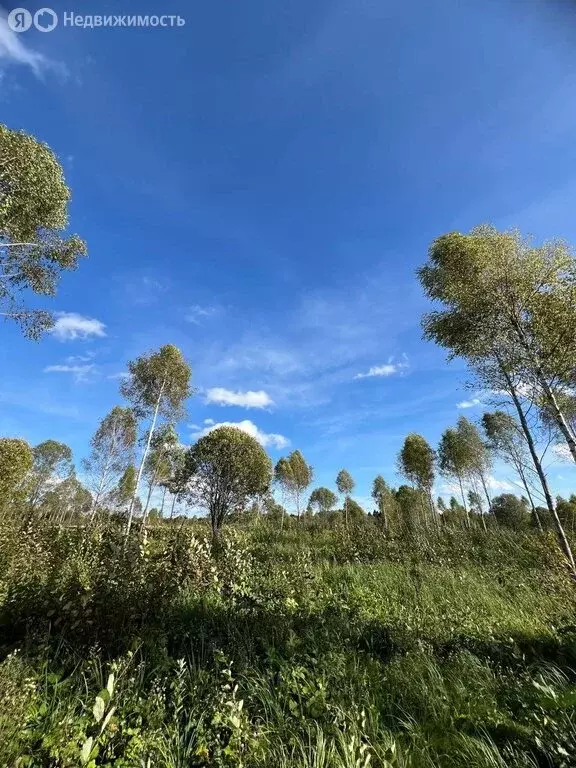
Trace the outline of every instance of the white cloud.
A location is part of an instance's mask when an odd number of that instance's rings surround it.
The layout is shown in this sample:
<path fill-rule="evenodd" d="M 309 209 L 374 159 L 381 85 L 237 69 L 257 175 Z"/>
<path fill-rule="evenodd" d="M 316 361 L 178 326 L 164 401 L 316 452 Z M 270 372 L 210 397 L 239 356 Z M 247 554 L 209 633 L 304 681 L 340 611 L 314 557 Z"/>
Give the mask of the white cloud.
<path fill-rule="evenodd" d="M 212 388 L 207 390 L 206 399 L 207 404 L 213 403 L 222 406 L 237 406 L 247 408 L 255 408 L 262 409 L 274 405 L 272 398 L 263 390 L 256 391 L 236 392 L 223 388 Z"/>
<path fill-rule="evenodd" d="M 105 330 L 106 326 L 100 321 L 96 319 L 87 318 L 77 313 L 67 313 L 63 312 L 57 314 L 57 320 L 50 332 L 57 338 L 62 341 L 81 339 L 85 339 L 93 336 L 98 337 L 102 337 L 106 336 Z"/>
<path fill-rule="evenodd" d="M 41 76 L 41 74 L 48 64 L 47 59 L 42 55 L 25 46 L 22 36 L 9 29 L 6 12 L 0 11 L 0 62 L 8 61 L 9 63 L 20 64 L 30 67 L 37 76 Z"/>
<path fill-rule="evenodd" d="M 197 439 L 206 435 L 220 427 L 227 426 L 235 427 L 245 432 L 254 438 L 264 447 L 270 447 L 280 449 L 285 448 L 290 445 L 290 441 L 283 435 L 263 432 L 250 420 L 245 420 L 238 422 L 225 422 L 213 423 L 198 432 L 193 433 L 192 438 Z"/>
<path fill-rule="evenodd" d="M 72 374 L 76 382 L 82 382 L 87 381 L 91 374 L 95 373 L 97 369 L 95 364 L 87 364 L 85 365 L 49 365 L 43 369 L 43 373 L 67 373 Z"/>
<path fill-rule="evenodd" d="M 403 361 L 394 363 L 393 358 L 389 358 L 388 363 L 377 366 L 373 366 L 365 373 L 360 373 L 355 375 L 354 379 L 360 379 L 374 377 L 388 377 L 393 375 L 400 374 L 409 367 L 407 357 L 404 355 Z"/>
<path fill-rule="evenodd" d="M 208 418 L 203 421 L 204 425 L 211 425 L 215 424 L 215 423 L 214 419 Z"/>
<path fill-rule="evenodd" d="M 481 399 L 477 398 L 462 401 L 456 405 L 458 409 L 465 409 L 477 407 L 482 405 Z"/>
<path fill-rule="evenodd" d="M 0 67 L 5 63 L 29 67 L 37 77 L 41 78 L 46 70 L 52 70 L 64 77 L 68 76 L 67 68 L 61 63 L 52 61 L 40 53 L 26 46 L 22 35 L 11 30 L 8 24 L 6 12 L 0 8 Z"/>
<path fill-rule="evenodd" d="M 203 318 L 208 318 L 214 316 L 218 311 L 217 307 L 210 306 L 192 305 L 188 310 L 185 319 L 189 322 L 195 324 L 200 325 Z"/>
<path fill-rule="evenodd" d="M 78 355 L 68 356 L 65 361 L 68 365 L 74 365 L 78 363 L 87 363 L 96 357 L 96 353 L 93 351 L 89 351 L 82 355 Z"/>
<path fill-rule="evenodd" d="M 518 488 L 516 485 L 504 480 L 500 480 L 490 475 L 486 480 L 486 485 L 491 490 L 500 493 L 509 492 L 517 492 Z M 438 489 L 433 491 L 435 494 L 455 496 L 461 502 L 461 492 L 459 484 L 455 482 L 448 481 L 441 484 Z M 465 489 L 466 495 L 468 489 Z"/>
<path fill-rule="evenodd" d="M 107 379 L 112 380 L 126 379 L 129 375 L 128 372 L 124 371 L 120 372 L 118 372 L 107 376 Z"/>
<path fill-rule="evenodd" d="M 488 476 L 486 483 L 487 487 L 491 490 L 501 492 L 514 492 L 517 490 L 517 486 L 514 485 L 507 481 L 499 480 L 492 476 Z"/>

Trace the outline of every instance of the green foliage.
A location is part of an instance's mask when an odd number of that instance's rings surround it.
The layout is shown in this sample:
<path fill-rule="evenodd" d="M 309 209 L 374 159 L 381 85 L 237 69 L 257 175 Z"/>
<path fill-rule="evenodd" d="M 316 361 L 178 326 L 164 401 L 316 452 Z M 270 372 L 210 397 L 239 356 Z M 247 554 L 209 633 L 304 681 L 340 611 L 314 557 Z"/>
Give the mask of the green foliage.
<path fill-rule="evenodd" d="M 46 329 L 53 325 L 53 317 L 49 312 L 26 309 L 18 300 L 18 295 L 26 290 L 49 296 L 55 295 L 60 271 L 76 268 L 79 258 L 86 255 L 86 245 L 77 235 L 63 236 L 68 222 L 68 207 L 70 191 L 65 181 L 60 163 L 50 148 L 22 131 L 14 131 L 0 124 L 0 260 L 0 304 L 3 314 L 15 320 L 21 325 L 26 336 L 36 338 Z"/>
<path fill-rule="evenodd" d="M 125 470 L 119 480 L 116 489 L 112 492 L 111 499 L 114 506 L 125 509 L 135 493 L 137 473 L 136 469 L 133 465 L 129 465 Z"/>
<path fill-rule="evenodd" d="M 0 509 L 10 500 L 15 492 L 21 487 L 33 464 L 33 454 L 31 448 L 24 440 L 12 438 L 0 438 Z"/>
<path fill-rule="evenodd" d="M 213 534 L 217 535 L 226 517 L 233 512 L 241 510 L 249 498 L 268 493 L 272 477 L 272 464 L 265 451 L 255 439 L 238 428 L 225 426 L 214 430 L 200 439 L 189 451 L 186 458 L 186 466 L 191 488 L 190 493 L 195 503 L 207 510 L 210 516 Z"/>
<path fill-rule="evenodd" d="M 494 498 L 492 502 L 491 511 L 499 524 L 504 525 L 519 530 L 528 526 L 529 522 L 529 511 L 525 502 L 512 494 L 503 494 Z"/>
<path fill-rule="evenodd" d="M 274 480 L 281 488 L 286 497 L 293 500 L 296 505 L 297 515 L 299 519 L 301 511 L 301 496 L 311 483 L 313 478 L 313 471 L 312 467 L 308 465 L 300 450 L 295 450 L 288 457 L 284 457 L 279 460 L 274 469 Z"/>
<path fill-rule="evenodd" d="M 574 370 L 572 361 L 576 352 L 576 343 L 571 329 L 576 326 L 576 261 L 570 249 L 560 241 L 551 241 L 538 248 L 515 231 L 500 232 L 490 226 L 480 226 L 466 235 L 454 232 L 439 237 L 431 244 L 428 261 L 417 273 L 428 297 L 441 303 L 442 310 L 429 313 L 423 320 L 425 335 L 469 362 L 487 388 L 507 391 L 510 396 L 518 393 L 520 381 L 531 382 L 530 391 L 524 394 L 535 404 L 546 408 L 576 461 L 576 440 L 560 407 L 562 403 L 556 396 L 573 383 Z"/>
<path fill-rule="evenodd" d="M 434 482 L 435 473 L 434 471 L 435 455 L 433 450 L 422 436 L 417 434 L 409 434 L 406 439 L 398 457 L 399 472 L 412 483 L 426 492 L 430 492 Z"/>
<path fill-rule="evenodd" d="M 350 495 L 353 491 L 355 486 L 355 482 L 350 474 L 346 469 L 339 470 L 336 480 L 336 485 L 339 493 L 346 496 Z"/>
<path fill-rule="evenodd" d="M 67 478 L 73 472 L 72 451 L 66 444 L 51 439 L 41 443 L 33 448 L 33 466 L 30 481 L 30 501 L 33 507 L 38 504 L 50 483 Z"/>
<path fill-rule="evenodd" d="M 128 376 L 121 386 L 121 393 L 132 405 L 139 418 L 150 416 L 155 410 L 167 419 L 172 421 L 180 417 L 183 402 L 191 395 L 190 387 L 191 369 L 176 346 L 169 344 L 163 346 L 156 352 L 144 355 L 128 363 Z"/>
<path fill-rule="evenodd" d="M 36 508 L 37 515 L 57 523 L 72 522 L 78 522 L 92 511 L 93 503 L 93 498 L 91 494 L 73 474 L 59 482 L 51 485 L 41 499 Z"/>
<path fill-rule="evenodd" d="M 91 441 L 91 453 L 82 463 L 83 469 L 90 481 L 90 488 L 94 494 L 94 510 L 104 495 L 109 493 L 118 481 L 119 477 L 132 461 L 137 437 L 137 423 L 133 409 L 115 406 L 107 416 L 101 422 Z"/>
<path fill-rule="evenodd" d="M 572 494 L 568 500 L 558 496 L 556 506 L 557 514 L 565 528 L 573 535 L 576 531 L 576 495 Z"/>
<path fill-rule="evenodd" d="M 113 522 L 95 527 L 57 528 L 41 521 L 21 527 L 16 517 L 0 526 L 0 698 L 0 764 L 79 766 L 160 766 L 329 767 L 524 768 L 532 763 L 567 768 L 574 750 L 573 708 L 576 695 L 574 640 L 575 596 L 552 541 L 532 531 L 431 529 L 426 536 L 386 535 L 376 519 L 366 516 L 346 528 L 323 526 L 317 516 L 282 530 L 268 518 L 224 529 L 218 550 L 210 548 L 205 521 L 158 525 L 142 541 L 128 540 Z"/>
<path fill-rule="evenodd" d="M 323 487 L 321 487 L 314 490 L 311 495 L 309 501 L 309 506 L 313 508 L 315 507 L 318 512 L 325 514 L 329 513 L 331 509 L 333 509 L 337 502 L 337 497 L 332 491 Z"/>

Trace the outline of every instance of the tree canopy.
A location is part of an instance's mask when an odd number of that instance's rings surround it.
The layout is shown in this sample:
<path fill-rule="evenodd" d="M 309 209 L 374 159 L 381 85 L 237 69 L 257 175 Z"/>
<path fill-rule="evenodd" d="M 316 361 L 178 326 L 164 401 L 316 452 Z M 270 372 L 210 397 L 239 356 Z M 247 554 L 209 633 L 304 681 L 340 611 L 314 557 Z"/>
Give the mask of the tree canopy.
<path fill-rule="evenodd" d="M 214 537 L 217 537 L 220 529 L 227 516 L 235 511 L 239 511 L 248 499 L 265 494 L 269 489 L 272 478 L 272 463 L 263 448 L 254 438 L 238 428 L 223 425 L 202 437 L 189 449 L 186 459 L 186 466 L 190 484 L 190 495 L 194 502 L 208 511 L 210 518 Z"/>
<path fill-rule="evenodd" d="M 19 323 L 27 337 L 35 339 L 55 322 L 50 312 L 25 308 L 19 296 L 26 290 L 48 296 L 55 295 L 61 271 L 75 269 L 79 259 L 87 254 L 86 244 L 76 235 L 64 235 L 68 222 L 68 205 L 71 193 L 65 181 L 62 168 L 56 156 L 48 146 L 22 131 L 14 131 L 0 124 L 0 309 L 3 315 Z"/>

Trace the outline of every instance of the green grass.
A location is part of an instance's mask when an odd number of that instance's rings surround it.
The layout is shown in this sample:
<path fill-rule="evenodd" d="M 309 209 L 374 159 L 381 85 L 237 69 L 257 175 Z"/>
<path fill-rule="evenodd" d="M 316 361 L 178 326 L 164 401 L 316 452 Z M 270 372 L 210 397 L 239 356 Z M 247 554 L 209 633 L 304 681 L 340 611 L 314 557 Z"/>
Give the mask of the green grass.
<path fill-rule="evenodd" d="M 121 532 L 113 526 L 87 530 L 5 524 L 0 530 L 0 766 L 198 766 L 329 768 L 451 768 L 548 766 L 560 768 L 576 765 L 576 595 L 552 540 L 532 533 L 442 531 L 440 535 L 388 539 L 369 521 L 351 531 L 291 524 L 282 532 L 262 522 L 228 528 L 219 552 L 213 554 L 201 524 L 157 527 L 144 544 L 135 537 L 124 551 Z"/>

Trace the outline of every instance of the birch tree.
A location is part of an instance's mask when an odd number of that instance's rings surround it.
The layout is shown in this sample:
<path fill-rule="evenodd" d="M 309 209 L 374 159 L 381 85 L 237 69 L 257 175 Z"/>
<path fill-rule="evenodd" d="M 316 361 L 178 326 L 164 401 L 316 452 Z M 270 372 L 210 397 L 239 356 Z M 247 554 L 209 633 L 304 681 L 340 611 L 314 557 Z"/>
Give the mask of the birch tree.
<path fill-rule="evenodd" d="M 164 487 L 172 497 L 170 513 L 170 520 L 174 517 L 175 506 L 178 501 L 183 495 L 187 489 L 188 479 L 186 473 L 186 447 L 177 445 L 170 449 L 166 456 L 166 460 L 168 469 L 165 477 L 159 483 Z"/>
<path fill-rule="evenodd" d="M 179 439 L 174 427 L 170 424 L 166 424 L 157 430 L 151 441 L 151 449 L 148 455 L 144 469 L 144 473 L 148 481 L 148 491 L 143 512 L 142 527 L 146 524 L 147 514 L 152 494 L 156 486 L 167 480 L 170 472 L 170 465 L 168 457 L 169 453 L 178 445 Z M 163 514 L 164 502 L 164 498 L 162 499 L 161 511 Z M 164 496 L 167 490 L 166 486 L 164 486 Z"/>
<path fill-rule="evenodd" d="M 525 437 L 518 422 L 507 412 L 500 410 L 484 413 L 482 417 L 482 425 L 487 438 L 489 449 L 512 467 L 519 479 L 530 505 L 534 522 L 542 532 L 542 525 L 533 496 L 534 492 L 532 478 L 534 471 L 529 454 Z M 551 497 L 549 489 L 547 494 Z"/>
<path fill-rule="evenodd" d="M 62 167 L 51 148 L 22 131 L 14 131 L 0 124 L 0 315 L 15 320 L 28 338 L 37 339 L 42 332 L 53 325 L 53 315 L 48 312 L 26 308 L 21 297 L 27 291 L 46 296 L 55 296 L 61 271 L 76 269 L 79 259 L 87 254 L 85 243 L 76 235 L 65 236 L 68 223 L 68 206 L 71 194 L 64 178 Z"/>
<path fill-rule="evenodd" d="M 375 502 L 385 531 L 388 532 L 390 525 L 390 512 L 394 506 L 394 497 L 392 491 L 382 476 L 378 475 L 373 481 L 372 490 L 372 497 Z"/>
<path fill-rule="evenodd" d="M 24 482 L 32 467 L 34 458 L 31 447 L 24 440 L 11 438 L 0 438 L 0 510 L 12 501 L 14 496 L 21 493 Z"/>
<path fill-rule="evenodd" d="M 466 448 L 461 436 L 455 428 L 448 428 L 442 435 L 438 449 L 438 459 L 440 471 L 448 480 L 457 482 L 460 490 L 460 494 L 465 512 L 467 526 L 470 527 L 470 517 L 465 494 L 464 485 L 466 478 L 469 474 L 470 470 L 470 463 Z"/>
<path fill-rule="evenodd" d="M 344 501 L 345 523 L 348 527 L 348 501 L 355 487 L 355 482 L 351 475 L 346 469 L 343 469 L 338 472 L 336 479 L 336 486 L 339 492 L 343 497 Z"/>
<path fill-rule="evenodd" d="M 576 260 L 567 245 L 557 239 L 536 248 L 516 231 L 499 232 L 489 225 L 474 228 L 468 235 L 455 232 L 441 236 L 431 245 L 428 262 L 418 272 L 427 295 L 443 304 L 444 310 L 430 313 L 423 319 L 426 334 L 470 362 L 498 356 L 508 371 L 520 376 L 533 393 L 534 400 L 543 402 L 576 462 L 576 438 L 563 411 L 559 394 L 574 381 L 574 362 L 576 350 Z"/>
<path fill-rule="evenodd" d="M 101 422 L 91 441 L 91 454 L 81 463 L 88 478 L 87 485 L 93 496 L 92 508 L 90 518 L 94 519 L 100 502 L 112 489 L 117 484 L 119 477 L 132 462 L 137 434 L 137 422 L 133 409 L 115 406 L 107 416 Z"/>
<path fill-rule="evenodd" d="M 542 483 L 559 542 L 572 573 L 576 578 L 576 568 L 571 549 L 547 488 L 546 479 L 523 405 L 523 398 L 539 404 L 544 401 L 576 462 L 576 440 L 559 405 L 557 394 L 574 380 L 574 361 L 576 350 L 576 264 L 571 252 L 562 242 L 554 241 L 536 249 L 516 232 L 500 232 L 489 226 L 481 226 L 466 235 L 455 232 L 441 236 L 430 246 L 428 262 L 417 271 L 427 297 L 440 303 L 443 308 L 429 313 L 423 318 L 424 335 L 449 350 L 449 357 L 460 356 L 466 360 L 486 390 L 506 393 L 515 409 L 536 470 Z"/>
<path fill-rule="evenodd" d="M 280 459 L 276 465 L 274 475 L 276 481 L 281 487 L 286 495 L 293 500 L 296 506 L 298 520 L 300 520 L 302 495 L 311 484 L 313 477 L 313 471 L 312 467 L 308 465 L 300 450 L 295 450 L 287 457 Z"/>
<path fill-rule="evenodd" d="M 121 392 L 129 401 L 138 417 L 150 419 L 146 441 L 138 469 L 135 487 L 129 510 L 125 536 L 129 535 L 133 519 L 135 499 L 138 493 L 143 472 L 159 417 L 176 424 L 183 414 L 183 404 L 191 393 L 190 387 L 191 369 L 184 359 L 180 350 L 172 345 L 165 345 L 156 352 L 140 357 L 128 364 L 128 376 L 121 386 Z"/>
<path fill-rule="evenodd" d="M 435 524 L 437 515 L 432 496 L 432 492 L 435 476 L 435 453 L 424 437 L 418 434 L 413 433 L 407 436 L 398 457 L 398 468 L 400 473 L 422 492 L 423 496 L 427 498 L 432 519 Z M 426 518 L 423 510 L 424 521 Z"/>
<path fill-rule="evenodd" d="M 71 476 L 73 472 L 72 453 L 70 447 L 63 443 L 53 440 L 48 440 L 39 444 L 32 449 L 33 457 L 33 463 L 30 488 L 30 504 L 33 509 L 37 507 L 43 496 L 51 484 L 60 482 Z"/>

